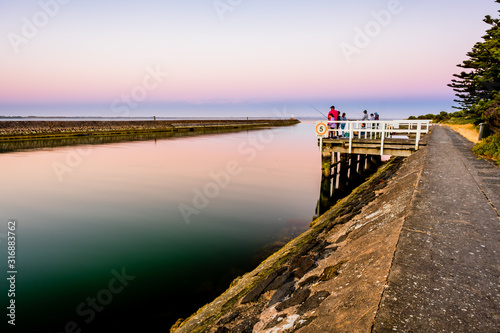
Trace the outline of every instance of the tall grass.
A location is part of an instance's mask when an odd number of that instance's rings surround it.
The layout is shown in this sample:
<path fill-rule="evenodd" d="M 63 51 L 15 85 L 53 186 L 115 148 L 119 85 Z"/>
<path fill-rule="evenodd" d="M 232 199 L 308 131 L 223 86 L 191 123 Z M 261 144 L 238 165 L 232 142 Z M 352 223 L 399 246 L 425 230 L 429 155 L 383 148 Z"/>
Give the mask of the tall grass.
<path fill-rule="evenodd" d="M 454 130 L 466 138 L 470 141 L 474 143 L 478 143 L 479 132 L 478 127 L 473 124 L 469 123 L 459 124 L 448 124 L 447 122 L 446 126 L 447 126 Z"/>

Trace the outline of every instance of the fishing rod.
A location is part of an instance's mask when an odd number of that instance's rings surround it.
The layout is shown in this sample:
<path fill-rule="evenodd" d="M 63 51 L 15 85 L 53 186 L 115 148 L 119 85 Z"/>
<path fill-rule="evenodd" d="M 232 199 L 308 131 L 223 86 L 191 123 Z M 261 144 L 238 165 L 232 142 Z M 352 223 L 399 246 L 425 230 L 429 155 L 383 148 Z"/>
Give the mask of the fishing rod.
<path fill-rule="evenodd" d="M 310 106 L 326 118 L 329 118 L 327 116 L 320 111 L 315 107 L 309 104 L 309 106 Z"/>
<path fill-rule="evenodd" d="M 327 116 L 315 107 L 310 104 L 309 105 L 309 106 L 316 110 L 316 111 L 322 115 L 326 118 L 328 118 Z M 351 114 L 353 113 L 356 115 L 354 116 L 359 116 L 361 118 L 363 117 L 363 113 L 357 112 L 351 112 Z"/>

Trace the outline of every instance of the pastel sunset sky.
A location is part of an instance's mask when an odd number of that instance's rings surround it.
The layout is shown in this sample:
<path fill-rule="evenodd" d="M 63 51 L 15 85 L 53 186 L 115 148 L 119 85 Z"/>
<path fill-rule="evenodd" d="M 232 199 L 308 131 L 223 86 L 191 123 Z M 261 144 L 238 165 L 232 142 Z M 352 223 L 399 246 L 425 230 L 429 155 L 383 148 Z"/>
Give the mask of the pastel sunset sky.
<path fill-rule="evenodd" d="M 340 109 L 356 112 L 369 108 L 397 116 L 452 110 L 454 93 L 447 85 L 463 60 L 488 27 L 482 20 L 486 14 L 497 16 L 498 5 L 492 0 L 399 0 L 370 1 L 312 0 L 307 1 L 291 0 L 156 0 L 142 1 L 136 0 L 82 1 L 74 0 L 8 1 L 0 0 L 0 115 L 31 115 L 169 116 L 198 116 L 210 108 L 212 116 L 237 115 L 272 115 L 272 108 L 286 108 L 297 115 L 315 115 L 308 103 L 327 111 L 329 105 L 334 104 Z"/>

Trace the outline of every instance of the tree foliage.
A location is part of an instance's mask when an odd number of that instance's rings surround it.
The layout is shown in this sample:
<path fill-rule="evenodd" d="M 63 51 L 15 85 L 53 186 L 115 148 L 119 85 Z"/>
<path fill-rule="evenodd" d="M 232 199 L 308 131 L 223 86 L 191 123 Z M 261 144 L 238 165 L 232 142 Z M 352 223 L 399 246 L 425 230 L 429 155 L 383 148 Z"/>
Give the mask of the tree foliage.
<path fill-rule="evenodd" d="M 451 119 L 452 118 L 462 118 L 464 117 L 464 113 L 463 111 L 459 111 L 451 113 L 447 113 L 446 111 L 442 111 L 438 114 L 428 114 L 424 115 L 414 116 L 413 115 L 408 117 L 408 120 L 433 120 L 433 122 L 444 122 Z"/>
<path fill-rule="evenodd" d="M 484 20 L 490 27 L 482 38 L 483 40 L 475 44 L 471 51 L 467 53 L 468 59 L 457 66 L 463 69 L 462 73 L 454 74 L 454 78 L 449 86 L 453 88 L 458 99 L 454 100 L 460 104 L 458 108 L 464 111 L 466 115 L 480 118 L 488 123 L 490 127 L 496 132 L 500 132 L 500 18 L 493 18 L 488 15 Z M 500 4 L 500 0 L 494 1 Z"/>

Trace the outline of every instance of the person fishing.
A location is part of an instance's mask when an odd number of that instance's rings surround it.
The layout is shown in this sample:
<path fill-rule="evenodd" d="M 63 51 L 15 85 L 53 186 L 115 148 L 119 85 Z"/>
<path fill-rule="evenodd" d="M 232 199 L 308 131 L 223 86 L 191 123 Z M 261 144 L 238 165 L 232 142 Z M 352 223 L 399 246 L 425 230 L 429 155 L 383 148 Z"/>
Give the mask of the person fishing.
<path fill-rule="evenodd" d="M 329 113 L 328 114 L 329 125 L 331 129 L 335 130 L 329 133 L 331 133 L 331 137 L 336 137 L 337 135 L 336 128 L 337 130 L 337 125 L 336 121 L 340 120 L 339 118 L 340 112 L 334 108 L 336 107 L 332 105 L 330 108 L 331 109 Z"/>

